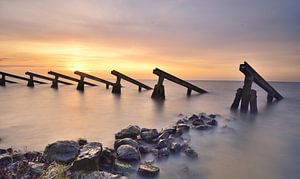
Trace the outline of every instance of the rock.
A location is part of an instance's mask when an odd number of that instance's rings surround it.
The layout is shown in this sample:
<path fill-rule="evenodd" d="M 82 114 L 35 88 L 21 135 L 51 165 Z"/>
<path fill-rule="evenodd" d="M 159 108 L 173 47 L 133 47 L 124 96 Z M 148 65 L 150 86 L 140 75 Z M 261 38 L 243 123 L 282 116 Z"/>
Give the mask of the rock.
<path fill-rule="evenodd" d="M 210 118 L 214 118 L 212 119 L 216 118 L 217 115 L 215 114 L 209 114 L 208 118 L 209 117 Z"/>
<path fill-rule="evenodd" d="M 10 155 L 11 154 L 13 153 L 13 149 L 12 148 L 8 148 L 7 151 Z"/>
<path fill-rule="evenodd" d="M 159 136 L 158 138 L 161 139 L 165 139 L 169 138 L 170 134 L 169 132 L 163 131 Z"/>
<path fill-rule="evenodd" d="M 134 126 L 130 125 L 127 128 L 123 129 L 119 132 L 115 134 L 115 138 L 118 139 L 129 138 L 136 139 L 137 137 L 140 133 L 140 127 L 135 125 Z"/>
<path fill-rule="evenodd" d="M 24 155 L 25 159 L 29 161 L 39 161 L 39 163 L 42 159 L 42 153 L 33 151 L 31 152 L 26 152 Z"/>
<path fill-rule="evenodd" d="M 198 153 L 189 146 L 187 146 L 183 148 L 183 153 L 187 156 L 192 159 L 198 158 Z"/>
<path fill-rule="evenodd" d="M 140 153 L 143 154 L 149 153 L 152 149 L 153 147 L 149 144 L 146 143 L 142 140 L 138 140 L 139 148 Z"/>
<path fill-rule="evenodd" d="M 179 124 L 175 127 L 179 128 L 184 132 L 190 131 L 188 130 L 190 129 L 189 125 L 185 124 Z"/>
<path fill-rule="evenodd" d="M 151 142 L 152 143 L 157 141 L 158 139 L 159 134 L 157 130 L 158 129 L 146 129 L 144 128 L 140 134 L 141 138 L 147 142 Z"/>
<path fill-rule="evenodd" d="M 181 149 L 181 145 L 179 143 L 175 142 L 173 142 L 170 147 L 170 151 L 173 153 L 178 154 L 176 153 L 180 153 Z"/>
<path fill-rule="evenodd" d="M 183 119 L 179 119 L 176 123 L 177 124 L 184 124 L 185 123 Z"/>
<path fill-rule="evenodd" d="M 76 171 L 81 170 L 88 171 L 97 170 L 99 165 L 99 160 L 102 150 L 102 144 L 97 142 L 92 142 L 82 146 L 84 147 L 80 150 L 80 154 L 77 157 L 75 161 L 73 163 L 70 169 L 72 171 Z"/>
<path fill-rule="evenodd" d="M 116 155 L 115 150 L 111 149 L 106 147 L 107 148 L 104 148 L 101 155 L 99 159 L 99 166 L 104 169 L 110 169 L 113 164 L 115 163 Z"/>
<path fill-rule="evenodd" d="M 7 153 L 8 152 L 4 149 L 0 149 L 0 155 L 3 154 Z"/>
<path fill-rule="evenodd" d="M 87 144 L 87 140 L 82 138 L 79 138 L 77 141 L 79 145 L 79 146 L 83 146 L 83 145 Z"/>
<path fill-rule="evenodd" d="M 138 174 L 142 176 L 149 177 L 153 177 L 158 176 L 160 169 L 156 166 L 149 164 L 140 164 L 138 170 Z"/>
<path fill-rule="evenodd" d="M 168 144 L 166 140 L 159 140 L 159 141 L 156 147 L 157 149 L 161 149 L 169 146 L 168 145 Z"/>
<path fill-rule="evenodd" d="M 25 158 L 23 154 L 20 153 L 16 153 L 12 155 L 13 162 L 20 161 L 24 159 Z"/>
<path fill-rule="evenodd" d="M 207 130 L 211 128 L 211 126 L 207 125 L 199 125 L 195 127 L 197 130 Z"/>
<path fill-rule="evenodd" d="M 52 162 L 53 161 L 66 164 L 71 162 L 75 160 L 75 159 L 79 153 L 79 145 L 77 142 L 73 141 L 57 141 L 57 142 L 50 144 L 46 147 L 44 151 L 44 155 L 45 159 Z"/>
<path fill-rule="evenodd" d="M 203 120 L 198 118 L 194 120 L 193 119 L 192 123 L 194 126 L 203 125 L 205 124 Z"/>
<path fill-rule="evenodd" d="M 95 171 L 91 173 L 82 177 L 84 179 L 126 179 L 128 178 L 123 176 L 117 175 L 103 171 Z"/>
<path fill-rule="evenodd" d="M 217 126 L 218 124 L 218 123 L 215 119 L 211 119 L 213 120 L 207 122 L 207 124 L 213 126 Z"/>
<path fill-rule="evenodd" d="M 190 121 L 195 121 L 193 120 L 200 118 L 195 114 L 192 115 L 192 116 L 187 119 Z"/>
<path fill-rule="evenodd" d="M 30 162 L 28 163 L 30 168 L 31 173 L 33 173 L 37 175 L 41 175 L 43 173 L 44 167 L 44 163 L 36 163 Z"/>
<path fill-rule="evenodd" d="M 169 127 L 165 129 L 164 128 L 164 132 L 166 132 L 170 134 L 174 134 L 176 130 L 176 126 L 172 126 L 174 127 Z"/>
<path fill-rule="evenodd" d="M 129 145 L 137 149 L 138 151 L 139 147 L 139 144 L 134 140 L 130 138 L 126 138 L 122 139 L 117 139 L 114 144 L 114 148 L 116 151 L 118 147 L 122 145 Z"/>
<path fill-rule="evenodd" d="M 176 128 L 176 132 L 171 136 L 177 137 L 181 137 L 179 136 L 183 135 L 183 129 L 181 128 Z"/>
<path fill-rule="evenodd" d="M 134 169 L 132 165 L 126 162 L 122 161 L 116 160 L 114 166 L 114 172 L 115 172 L 122 175 L 129 175 L 132 171 L 133 173 Z"/>
<path fill-rule="evenodd" d="M 11 163 L 13 162 L 11 161 L 13 161 L 11 156 L 8 154 L 4 154 L 0 155 L 0 166 L 5 166 Z"/>
<path fill-rule="evenodd" d="M 136 161 L 140 160 L 140 155 L 139 151 L 135 148 L 129 145 L 120 145 L 122 146 L 118 147 L 117 151 L 117 155 L 118 159 L 126 161 Z"/>
<path fill-rule="evenodd" d="M 165 148 L 159 149 L 157 153 L 157 157 L 160 158 L 158 159 L 168 157 L 170 153 L 170 151 L 166 146 Z"/>

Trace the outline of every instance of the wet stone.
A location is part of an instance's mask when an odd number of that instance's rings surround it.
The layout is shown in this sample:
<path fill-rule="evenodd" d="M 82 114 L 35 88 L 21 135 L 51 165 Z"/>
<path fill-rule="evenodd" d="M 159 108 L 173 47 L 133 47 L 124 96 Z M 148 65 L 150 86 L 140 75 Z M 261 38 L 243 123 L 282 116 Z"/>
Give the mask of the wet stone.
<path fill-rule="evenodd" d="M 207 122 L 207 124 L 213 126 L 217 126 L 218 124 L 218 123 L 215 119 L 211 119 L 213 120 Z"/>
<path fill-rule="evenodd" d="M 204 125 L 205 124 L 203 120 L 198 118 L 194 120 L 193 120 L 192 124 L 196 126 L 200 125 Z"/>
<path fill-rule="evenodd" d="M 42 153 L 33 151 L 31 152 L 26 152 L 24 155 L 25 159 L 29 161 L 39 161 L 42 157 Z"/>
<path fill-rule="evenodd" d="M 149 164 L 140 164 L 138 170 L 138 174 L 142 176 L 149 177 L 153 177 L 158 176 L 158 175 L 160 171 L 160 169 L 156 166 Z"/>
<path fill-rule="evenodd" d="M 170 152 L 170 151 L 166 146 L 165 148 L 159 149 L 157 153 L 157 157 L 160 159 L 161 158 L 167 158 L 169 156 Z"/>
<path fill-rule="evenodd" d="M 35 174 L 37 175 L 41 175 L 43 173 L 44 167 L 44 163 L 37 163 L 29 162 L 28 164 L 30 168 L 30 171 Z"/>
<path fill-rule="evenodd" d="M 160 140 L 157 145 L 156 147 L 157 149 L 161 149 L 169 146 L 168 145 L 168 144 L 166 140 Z"/>
<path fill-rule="evenodd" d="M 173 153 L 178 154 L 176 153 L 180 153 L 181 149 L 181 145 L 179 143 L 175 142 L 173 142 L 170 147 L 170 151 Z"/>
<path fill-rule="evenodd" d="M 0 149 L 0 155 L 3 154 L 7 153 L 8 152 L 4 149 Z"/>
<path fill-rule="evenodd" d="M 83 146 L 83 145 L 87 144 L 87 140 L 82 138 L 79 138 L 77 141 L 79 145 L 79 146 Z"/>
<path fill-rule="evenodd" d="M 126 162 L 122 161 L 116 160 L 114 166 L 114 171 L 118 173 L 118 174 L 125 175 L 129 175 L 132 171 L 133 173 L 134 169 L 132 165 Z"/>
<path fill-rule="evenodd" d="M 158 138 L 161 139 L 165 139 L 169 138 L 170 134 L 169 132 L 163 131 L 162 134 L 160 134 Z"/>
<path fill-rule="evenodd" d="M 157 142 L 159 134 L 157 130 L 158 129 L 147 129 L 143 128 L 141 133 L 140 134 L 141 138 L 145 141 L 150 143 Z"/>
<path fill-rule="evenodd" d="M 98 170 L 99 160 L 102 150 L 102 144 L 97 142 L 92 142 L 82 146 L 84 147 L 80 150 L 80 154 L 77 157 L 75 161 L 73 163 L 70 169 L 72 171 L 84 170 L 87 171 Z"/>
<path fill-rule="evenodd" d="M 114 144 L 114 148 L 116 151 L 118 147 L 122 145 L 129 145 L 137 149 L 138 151 L 139 147 L 139 144 L 134 140 L 130 138 L 126 138 L 122 139 L 117 139 Z"/>
<path fill-rule="evenodd" d="M 69 163 L 75 160 L 75 159 L 79 153 L 79 146 L 77 142 L 73 141 L 57 141 L 57 142 L 50 144 L 45 148 L 44 152 L 44 156 L 46 160 L 51 161 L 55 161 L 61 163 Z"/>
<path fill-rule="evenodd" d="M 99 166 L 104 169 L 109 169 L 114 164 L 116 159 L 116 155 L 115 150 L 105 147 L 103 150 L 101 155 L 99 159 Z"/>
<path fill-rule="evenodd" d="M 85 179 L 97 179 L 95 178 L 100 179 L 126 179 L 128 178 L 120 175 L 113 174 L 108 172 L 102 171 L 95 171 L 93 172 L 83 176 L 82 178 Z"/>
<path fill-rule="evenodd" d="M 183 153 L 187 156 L 192 159 L 194 159 L 198 158 L 198 153 L 193 149 L 189 146 L 187 146 L 183 148 Z"/>
<path fill-rule="evenodd" d="M 192 115 L 192 116 L 187 119 L 190 121 L 195 121 L 193 120 L 200 118 L 195 114 Z"/>
<path fill-rule="evenodd" d="M 189 125 L 185 124 L 179 124 L 178 123 L 177 128 L 181 129 L 184 133 L 185 132 L 189 131 L 190 127 Z"/>
<path fill-rule="evenodd" d="M 12 157 L 8 154 L 3 154 L 1 155 L 0 156 L 0 166 L 5 166 L 12 162 Z"/>
<path fill-rule="evenodd" d="M 122 146 L 118 147 L 117 152 L 117 158 L 121 160 L 128 161 L 139 161 L 140 159 L 140 155 L 139 151 L 135 148 L 129 145 L 120 145 Z"/>
<path fill-rule="evenodd" d="M 127 128 L 123 129 L 119 132 L 115 134 L 115 138 L 118 139 L 129 138 L 136 139 L 137 137 L 140 133 L 140 127 L 135 125 L 129 125 Z"/>
<path fill-rule="evenodd" d="M 197 130 L 206 130 L 211 129 L 211 126 L 207 125 L 199 125 L 195 127 Z"/>

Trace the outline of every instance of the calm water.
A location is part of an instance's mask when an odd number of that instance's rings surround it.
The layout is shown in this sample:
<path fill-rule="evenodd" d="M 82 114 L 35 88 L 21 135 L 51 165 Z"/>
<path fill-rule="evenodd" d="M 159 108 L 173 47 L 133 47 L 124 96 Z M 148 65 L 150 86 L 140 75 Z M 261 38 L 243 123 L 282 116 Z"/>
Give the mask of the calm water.
<path fill-rule="evenodd" d="M 167 160 L 157 163 L 161 169 L 160 178 L 300 178 L 300 83 L 271 83 L 277 90 L 282 93 L 285 99 L 270 106 L 266 106 L 266 94 L 258 89 L 258 100 L 259 114 L 255 116 L 245 116 L 231 113 L 229 109 L 237 88 L 242 86 L 242 82 L 191 81 L 193 83 L 202 87 L 211 93 L 200 95 L 195 94 L 189 98 L 185 97 L 186 89 L 171 83 L 165 82 L 166 96 L 167 100 L 163 103 L 158 103 L 150 99 L 152 91 L 138 92 L 136 87 L 123 82 L 122 96 L 115 96 L 103 86 L 93 87 L 86 87 L 84 94 L 75 90 L 76 86 L 62 86 L 57 90 L 53 90 L 47 85 L 39 85 L 32 89 L 28 88 L 24 84 L 10 85 L 0 88 L 0 136 L 2 140 L 0 147 L 12 147 L 20 149 L 26 149 L 43 150 L 44 146 L 57 140 L 66 139 L 76 139 L 80 137 L 86 138 L 91 141 L 100 141 L 106 145 L 111 146 L 114 138 L 114 133 L 129 124 L 135 124 L 142 127 L 161 128 L 175 122 L 177 115 L 181 113 L 187 115 L 203 112 L 220 114 L 226 119 L 219 119 L 219 126 L 216 130 L 208 132 L 190 131 L 191 145 L 199 154 L 199 160 L 191 162 L 183 156 L 171 157 Z M 152 87 L 156 81 L 144 81 Z M 223 128 L 224 124 L 229 127 Z"/>

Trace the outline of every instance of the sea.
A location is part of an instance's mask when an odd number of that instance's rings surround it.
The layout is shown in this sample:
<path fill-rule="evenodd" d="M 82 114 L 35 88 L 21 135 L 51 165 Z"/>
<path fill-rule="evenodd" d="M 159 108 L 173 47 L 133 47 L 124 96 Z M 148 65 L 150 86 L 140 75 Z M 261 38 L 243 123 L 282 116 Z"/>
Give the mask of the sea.
<path fill-rule="evenodd" d="M 57 90 L 50 88 L 50 84 L 42 85 L 37 85 L 33 88 L 28 88 L 25 83 L 11 84 L 0 88 L 0 148 L 14 147 L 14 149 L 27 151 L 34 150 L 43 151 L 47 144 L 60 140 L 76 140 L 81 137 L 91 141 L 101 142 L 105 146 L 113 147 L 114 133 L 129 125 L 137 125 L 141 127 L 162 129 L 173 124 L 181 117 L 200 113 L 217 114 L 218 127 L 208 131 L 199 131 L 191 130 L 187 135 L 191 139 L 190 146 L 198 152 L 199 156 L 198 160 L 190 160 L 185 155 L 171 156 L 167 159 L 154 162 L 160 169 L 159 178 L 182 179 L 204 178 L 211 179 L 217 178 L 260 179 L 300 179 L 300 83 L 278 82 L 269 82 L 275 89 L 283 95 L 284 99 L 267 105 L 267 93 L 254 84 L 253 89 L 257 89 L 258 113 L 254 115 L 237 112 L 231 112 L 230 107 L 233 101 L 237 89 L 243 86 L 243 81 L 188 81 L 210 92 L 206 94 L 192 93 L 191 97 L 186 96 L 186 88 L 166 80 L 164 83 L 166 96 L 166 101 L 160 102 L 151 99 L 152 90 L 139 92 L 137 86 L 122 81 L 123 86 L 121 95 L 115 95 L 111 93 L 111 89 L 106 89 L 104 84 L 94 87 L 86 86 L 84 92 L 76 91 L 76 85 L 60 85 Z M 142 82 L 150 86 L 154 86 L 157 80 L 142 80 Z M 135 173 L 129 178 L 138 178 Z"/>

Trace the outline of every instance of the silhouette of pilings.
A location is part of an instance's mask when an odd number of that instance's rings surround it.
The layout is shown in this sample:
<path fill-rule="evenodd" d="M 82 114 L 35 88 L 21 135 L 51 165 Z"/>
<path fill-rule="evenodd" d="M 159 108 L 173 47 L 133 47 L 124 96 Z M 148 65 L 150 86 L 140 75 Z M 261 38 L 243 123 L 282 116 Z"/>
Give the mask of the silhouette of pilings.
<path fill-rule="evenodd" d="M 87 78 L 95 81 L 100 82 L 105 84 L 107 89 L 109 89 L 109 86 L 113 86 L 115 84 L 111 82 L 100 78 L 86 73 L 78 71 L 75 71 L 74 74 L 79 75 L 83 82 L 84 78 Z M 82 82 L 79 86 L 80 89 L 84 90 L 84 85 Z"/>
<path fill-rule="evenodd" d="M 203 93 L 207 93 L 208 92 L 188 82 L 181 79 L 166 72 L 157 68 L 156 67 L 153 71 L 153 74 L 156 74 L 159 78 L 157 83 L 154 88 L 151 98 L 160 100 L 164 100 L 165 98 L 165 92 L 163 83 L 164 79 L 168 79 L 168 80 L 178 84 L 187 88 L 187 96 L 190 96 L 192 91 L 195 91 L 201 94 Z"/>
<path fill-rule="evenodd" d="M 257 84 L 260 87 L 267 92 L 268 96 L 267 97 L 267 102 L 270 103 L 272 102 L 274 98 L 278 100 L 279 100 L 283 99 L 282 95 L 278 92 L 265 80 L 246 62 L 243 63 L 245 64 L 240 64 L 239 70 L 245 75 L 244 83 L 243 87 L 237 90 L 235 98 L 231 106 L 231 110 L 236 111 L 238 108 L 241 102 L 241 106 L 240 111 L 244 113 L 248 113 L 249 103 L 250 105 L 250 112 L 253 113 L 257 113 L 257 99 L 256 90 L 250 89 L 252 88 L 252 84 L 253 82 Z"/>
<path fill-rule="evenodd" d="M 30 79 L 28 82 L 27 86 L 34 87 L 33 77 L 34 79 L 34 77 L 39 78 L 53 82 L 53 81 L 56 79 L 52 78 L 46 76 L 31 72 L 25 72 L 26 75 L 29 75 Z M 62 84 L 69 85 L 74 85 L 71 83 L 59 80 L 57 82 Z"/>
<path fill-rule="evenodd" d="M 121 79 L 125 80 L 129 82 L 138 86 L 138 90 L 141 91 L 142 91 L 142 87 L 143 88 L 147 90 L 151 90 L 152 88 L 136 80 L 121 73 L 117 71 L 113 70 L 112 72 L 111 70 L 111 74 L 116 76 L 117 77 L 116 81 L 117 82 L 113 84 L 112 93 L 117 94 L 121 94 Z"/>
<path fill-rule="evenodd" d="M 79 79 L 74 78 L 63 74 L 52 71 L 49 71 L 48 74 L 53 75 L 54 75 L 54 80 L 52 82 L 51 88 L 53 88 L 57 89 L 58 87 L 58 80 L 59 78 L 63 78 L 71 81 L 77 82 L 78 84 L 76 89 L 80 91 L 82 91 L 85 89 L 81 87 L 85 85 L 93 86 L 97 86 L 98 85 L 88 82 L 84 81 L 84 77 L 80 76 L 82 77 Z"/>
<path fill-rule="evenodd" d="M 4 86 L 7 84 L 5 83 L 9 81 L 5 79 L 7 78 L 5 77 L 10 77 L 15 78 L 21 80 L 28 81 L 26 82 L 31 81 L 32 81 L 32 83 L 44 84 L 48 84 L 46 83 L 41 81 L 35 80 L 28 78 L 12 74 L 4 72 L 0 72 L 0 76 L 1 74 L 2 76 L 0 80 L 0 86 Z M 27 84 L 28 87 L 32 87 L 30 86 Z"/>

